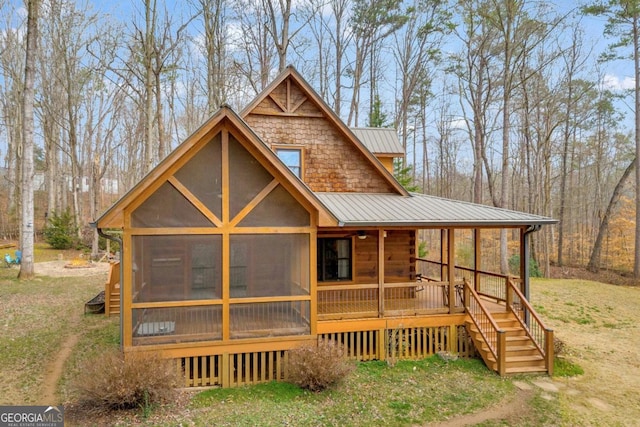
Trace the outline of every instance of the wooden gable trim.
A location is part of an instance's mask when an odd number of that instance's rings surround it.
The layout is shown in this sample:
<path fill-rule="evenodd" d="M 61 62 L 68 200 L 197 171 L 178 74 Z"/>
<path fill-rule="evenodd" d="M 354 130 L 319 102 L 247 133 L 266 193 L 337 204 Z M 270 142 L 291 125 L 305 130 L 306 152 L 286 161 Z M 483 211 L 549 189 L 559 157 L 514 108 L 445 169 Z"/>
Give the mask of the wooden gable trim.
<path fill-rule="evenodd" d="M 296 108 L 297 109 L 307 101 L 311 101 L 322 113 L 321 117 L 325 118 L 346 137 L 370 163 L 379 174 L 400 194 L 408 196 L 408 192 L 370 151 L 366 148 L 346 125 L 295 69 L 294 67 L 288 66 L 286 70 L 282 73 L 270 84 L 249 104 L 241 111 L 240 116 L 244 119 L 251 114 L 264 115 L 264 114 L 252 112 L 267 98 L 274 100 L 271 93 L 285 81 L 287 85 L 287 101 L 290 102 L 290 85 L 292 80 L 296 83 L 305 94 L 307 99 L 300 103 Z M 286 110 L 282 115 L 290 115 L 298 117 L 303 116 Z"/>
<path fill-rule="evenodd" d="M 277 179 L 281 185 L 310 211 L 318 211 L 318 225 L 325 226 L 338 225 L 338 220 L 333 215 L 317 198 L 311 190 L 279 159 L 274 151 L 265 144 L 241 118 L 234 113 L 227 118 L 239 128 L 244 128 L 247 132 L 239 132 L 235 137 L 262 165 L 268 171 Z M 296 197 L 296 193 L 303 198 Z"/>
<path fill-rule="evenodd" d="M 134 187 L 102 215 L 96 222 L 98 228 L 125 228 L 126 217 L 163 184 L 168 181 L 179 191 L 182 186 L 176 179 L 177 185 L 170 181 L 170 177 L 196 154 L 204 144 L 208 143 L 210 138 L 221 132 L 223 156 L 223 181 L 225 176 L 225 168 L 230 167 L 225 162 L 226 157 L 224 151 L 228 149 L 228 142 L 229 132 L 275 177 L 283 187 L 311 213 L 318 212 L 317 224 L 326 225 L 337 225 L 337 220 L 314 195 L 279 159 L 272 150 L 268 148 L 240 117 L 233 112 L 229 107 L 224 106 L 170 154 Z M 221 221 L 211 213 L 202 212 L 218 227 Z M 228 222 L 230 218 L 222 218 L 222 222 Z M 228 183 L 223 183 L 223 188 L 228 188 Z M 225 199 L 223 190 L 223 204 Z"/>
<path fill-rule="evenodd" d="M 152 193 L 158 189 L 165 181 L 200 150 L 201 146 L 205 144 L 224 127 L 222 122 L 225 112 L 221 109 L 191 135 L 145 176 L 130 190 L 110 207 L 96 222 L 98 228 L 124 228 L 124 216 L 125 210 L 135 209 Z"/>

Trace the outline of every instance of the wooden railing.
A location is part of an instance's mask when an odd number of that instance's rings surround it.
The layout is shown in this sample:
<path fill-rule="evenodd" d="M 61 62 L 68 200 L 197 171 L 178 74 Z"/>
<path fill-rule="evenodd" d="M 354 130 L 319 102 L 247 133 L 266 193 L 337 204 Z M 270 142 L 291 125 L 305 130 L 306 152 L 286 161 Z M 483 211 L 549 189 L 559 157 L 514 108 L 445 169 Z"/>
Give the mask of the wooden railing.
<path fill-rule="evenodd" d="M 491 354 L 497 363 L 496 370 L 502 377 L 505 373 L 506 365 L 505 351 L 506 347 L 506 332 L 500 329 L 487 309 L 483 304 L 478 294 L 468 280 L 464 279 L 464 298 L 466 311 L 487 345 Z"/>
<path fill-rule="evenodd" d="M 454 273 L 456 280 L 466 279 L 478 294 L 478 295 L 488 297 L 500 302 L 506 302 L 507 296 L 507 289 L 509 280 L 517 284 L 521 283 L 520 278 L 508 275 L 459 266 L 454 266 Z M 446 278 L 447 273 L 449 266 L 439 262 L 420 258 L 416 258 L 416 270 L 422 277 L 431 280 L 441 280 L 441 274 Z"/>
<path fill-rule="evenodd" d="M 519 288 L 510 280 L 508 280 L 506 300 L 508 309 L 514 313 L 517 319 L 544 359 L 549 376 L 553 374 L 554 346 L 553 330 L 545 326 L 543 322 L 528 300 L 524 296 Z"/>
<path fill-rule="evenodd" d="M 445 282 L 424 280 L 415 282 L 389 283 L 382 284 L 382 294 L 380 284 L 360 284 L 324 285 L 318 286 L 318 320 L 324 320 L 356 318 L 372 318 L 401 315 L 442 314 L 449 312 L 449 283 Z M 461 281 L 454 293 L 455 300 L 453 306 L 453 312 L 463 312 L 464 308 L 461 292 L 456 291 L 462 287 Z"/>
<path fill-rule="evenodd" d="M 120 261 L 110 263 L 110 268 L 108 280 L 105 284 L 105 314 L 107 317 L 113 314 L 120 314 Z"/>

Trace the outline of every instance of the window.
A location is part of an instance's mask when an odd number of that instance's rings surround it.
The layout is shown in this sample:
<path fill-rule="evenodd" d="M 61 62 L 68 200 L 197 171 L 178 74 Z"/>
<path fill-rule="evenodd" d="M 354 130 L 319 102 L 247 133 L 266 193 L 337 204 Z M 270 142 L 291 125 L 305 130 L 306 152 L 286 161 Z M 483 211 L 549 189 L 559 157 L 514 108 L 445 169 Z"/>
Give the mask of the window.
<path fill-rule="evenodd" d="M 277 155 L 283 162 L 298 178 L 302 178 L 302 150 L 299 148 L 276 148 L 275 150 Z"/>
<path fill-rule="evenodd" d="M 350 238 L 320 238 L 318 241 L 318 281 L 329 281 L 352 280 L 352 253 L 351 249 L 352 241 Z"/>

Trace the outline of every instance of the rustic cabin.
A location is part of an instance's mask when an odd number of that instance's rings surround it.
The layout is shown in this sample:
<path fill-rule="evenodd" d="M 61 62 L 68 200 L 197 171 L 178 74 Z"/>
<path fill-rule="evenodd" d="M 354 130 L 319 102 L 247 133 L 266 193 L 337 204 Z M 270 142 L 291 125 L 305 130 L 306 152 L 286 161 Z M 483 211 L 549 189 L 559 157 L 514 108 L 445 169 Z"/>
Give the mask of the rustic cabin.
<path fill-rule="evenodd" d="M 528 301 L 528 235 L 554 220 L 540 216 L 407 192 L 392 175 L 393 159 L 404 155 L 392 129 L 349 129 L 292 67 L 286 70 L 239 114 L 225 105 L 94 223 L 101 234 L 121 244 L 121 263 L 115 263 L 106 286 L 106 314 L 120 316 L 122 348 L 124 352 L 155 352 L 175 360 L 187 386 L 228 386 L 286 379 L 287 351 L 304 343 L 331 339 L 343 347 L 346 357 L 361 360 L 396 358 L 421 358 L 442 351 L 468 356 L 480 354 L 489 368 L 502 375 L 518 372 L 552 372 L 553 363 L 553 336 Z M 496 265 L 499 232 L 510 234 L 517 272 L 501 275 Z"/>

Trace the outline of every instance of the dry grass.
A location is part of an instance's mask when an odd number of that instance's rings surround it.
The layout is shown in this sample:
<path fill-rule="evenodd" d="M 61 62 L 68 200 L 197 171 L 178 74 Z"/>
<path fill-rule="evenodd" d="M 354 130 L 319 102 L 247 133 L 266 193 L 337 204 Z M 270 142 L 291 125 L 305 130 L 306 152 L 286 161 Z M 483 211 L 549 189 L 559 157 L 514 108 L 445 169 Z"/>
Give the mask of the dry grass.
<path fill-rule="evenodd" d="M 556 336 L 564 342 L 563 355 L 583 368 L 586 373 L 579 377 L 560 380 L 565 386 L 560 393 L 564 425 L 597 426 L 612 425 L 635 426 L 640 418 L 640 406 L 636 393 L 640 386 L 640 355 L 637 350 L 640 346 L 640 334 L 637 315 L 640 311 L 640 288 L 605 284 L 579 279 L 568 280 L 534 280 L 532 284 L 532 302 L 555 331 Z"/>
<path fill-rule="evenodd" d="M 62 344 L 69 335 L 92 323 L 93 319 L 83 317 L 84 303 L 93 297 L 103 288 L 106 278 L 100 275 L 85 277 L 48 277 L 36 276 L 33 280 L 21 281 L 16 279 L 18 269 L 8 268 L 0 268 L 0 327 L 2 337 L 0 348 L 0 405 L 13 404 L 37 404 L 48 364 L 54 359 Z"/>

